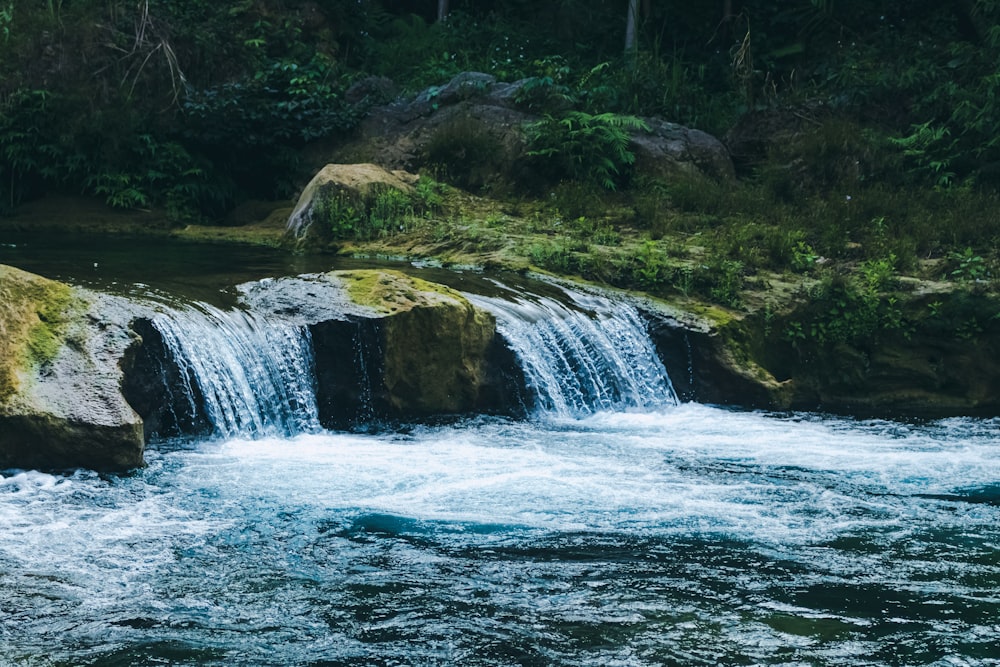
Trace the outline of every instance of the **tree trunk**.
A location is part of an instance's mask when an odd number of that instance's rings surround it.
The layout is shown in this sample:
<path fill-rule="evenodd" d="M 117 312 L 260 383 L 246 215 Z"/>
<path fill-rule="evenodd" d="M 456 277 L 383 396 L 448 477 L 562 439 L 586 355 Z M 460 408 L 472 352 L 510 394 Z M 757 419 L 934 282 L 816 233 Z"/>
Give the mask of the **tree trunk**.
<path fill-rule="evenodd" d="M 625 55 L 630 67 L 634 66 L 637 52 L 637 35 L 638 13 L 638 0 L 628 0 L 628 9 L 626 30 L 625 43 Z"/>
<path fill-rule="evenodd" d="M 449 9 L 449 0 L 438 0 L 437 21 L 442 22 L 446 21 L 448 15 Z"/>

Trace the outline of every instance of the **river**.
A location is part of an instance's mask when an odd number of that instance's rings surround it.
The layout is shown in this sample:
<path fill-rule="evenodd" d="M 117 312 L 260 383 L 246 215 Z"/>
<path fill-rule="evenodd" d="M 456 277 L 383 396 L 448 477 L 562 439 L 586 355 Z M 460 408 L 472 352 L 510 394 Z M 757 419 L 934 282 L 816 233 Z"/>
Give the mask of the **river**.
<path fill-rule="evenodd" d="M 310 426 L 295 433 L 254 433 L 253 439 L 218 430 L 214 436 L 152 443 L 145 468 L 123 475 L 0 471 L 0 665 L 999 665 L 1000 654 L 1000 420 L 959 419 L 912 424 L 805 414 L 746 412 L 693 403 L 623 399 L 581 410 L 543 399 L 528 420 L 484 418 L 377 433 L 337 433 Z M 89 261 L 59 275 L 82 282 L 72 273 L 92 269 Z"/>

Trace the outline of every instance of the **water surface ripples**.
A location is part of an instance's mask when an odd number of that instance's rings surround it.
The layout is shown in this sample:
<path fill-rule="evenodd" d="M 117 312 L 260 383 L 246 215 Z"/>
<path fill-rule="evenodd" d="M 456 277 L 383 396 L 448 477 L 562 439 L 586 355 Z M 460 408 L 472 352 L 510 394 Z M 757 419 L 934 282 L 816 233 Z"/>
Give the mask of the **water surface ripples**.
<path fill-rule="evenodd" d="M 813 415 L 767 415 L 686 404 L 651 412 L 608 412 L 589 417 L 528 423 L 484 419 L 392 435 L 310 434 L 293 437 L 177 443 L 151 452 L 149 466 L 130 476 L 6 471 L 0 484 L 0 663 L 18 665 L 337 665 L 374 664 L 553 665 L 775 664 L 790 665 L 1000 665 L 1000 441 L 995 421 L 951 420 L 923 425 L 845 420 Z"/>

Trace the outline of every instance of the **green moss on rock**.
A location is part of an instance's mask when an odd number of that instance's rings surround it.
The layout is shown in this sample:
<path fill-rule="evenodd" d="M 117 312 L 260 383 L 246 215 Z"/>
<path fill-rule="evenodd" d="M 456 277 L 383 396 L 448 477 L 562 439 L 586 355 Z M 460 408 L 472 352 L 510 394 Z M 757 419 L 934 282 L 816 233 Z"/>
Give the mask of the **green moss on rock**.
<path fill-rule="evenodd" d="M 490 350 L 496 336 L 495 319 L 491 314 L 476 307 L 458 292 L 445 286 L 389 270 L 361 270 L 331 273 L 331 277 L 340 281 L 352 301 L 382 316 L 380 330 L 382 383 L 387 400 L 397 414 L 420 416 L 463 413 L 475 409 L 479 404 L 488 372 Z"/>
<path fill-rule="evenodd" d="M 103 319 L 92 294 L 15 268 L 0 265 L 0 467 L 127 469 L 141 465 L 144 446 L 141 420 L 120 395 L 121 359 L 130 339 L 126 323 Z"/>
<path fill-rule="evenodd" d="M 468 302 L 460 293 L 443 285 L 407 275 L 399 271 L 391 270 L 356 270 L 352 271 L 336 271 L 328 274 L 342 283 L 348 295 L 355 304 L 367 307 L 383 314 L 389 314 L 411 310 L 415 307 L 423 307 L 439 305 L 447 301 Z"/>
<path fill-rule="evenodd" d="M 72 289 L 67 285 L 36 276 L 9 266 L 0 266 L 0 404 L 20 389 L 23 376 L 32 368 L 51 361 L 64 343 L 67 322 L 76 304 Z"/>

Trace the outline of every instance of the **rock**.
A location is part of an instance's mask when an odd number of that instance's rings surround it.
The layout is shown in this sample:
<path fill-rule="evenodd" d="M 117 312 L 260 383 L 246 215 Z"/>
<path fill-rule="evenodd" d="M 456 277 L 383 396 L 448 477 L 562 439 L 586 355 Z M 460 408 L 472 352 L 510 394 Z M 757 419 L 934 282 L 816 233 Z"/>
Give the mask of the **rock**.
<path fill-rule="evenodd" d="M 735 170 L 727 148 L 722 142 L 705 132 L 654 118 L 643 118 L 650 129 L 646 132 L 639 132 L 632 136 L 631 147 L 636 156 L 636 172 L 669 178 L 674 176 L 702 174 L 721 181 L 735 179 Z"/>
<path fill-rule="evenodd" d="M 368 380 L 345 388 L 368 396 L 356 396 L 372 416 L 393 419 L 421 419 L 478 412 L 509 412 L 521 402 L 511 398 L 512 387 L 517 384 L 515 359 L 497 332 L 493 315 L 476 307 L 458 292 L 442 285 L 387 270 L 361 270 L 329 273 L 326 277 L 339 286 L 355 305 L 368 310 L 368 317 L 362 320 L 354 340 L 364 343 L 357 354 L 349 355 L 347 359 L 360 360 L 367 370 Z M 321 414 L 343 405 L 343 369 L 334 370 L 328 363 L 343 364 L 343 354 L 338 361 L 322 351 L 332 329 L 321 327 L 314 334 L 317 351 L 317 371 Z M 340 411 L 335 421 L 344 426 L 351 422 L 351 414 Z"/>
<path fill-rule="evenodd" d="M 734 405 L 750 409 L 787 407 L 789 383 L 776 380 L 773 376 L 745 354 L 736 354 L 743 348 L 726 332 L 694 317 L 689 313 L 682 313 L 680 317 L 673 313 L 664 313 L 662 304 L 652 308 L 647 304 L 643 311 L 647 320 L 648 331 L 680 400 L 705 403 Z"/>
<path fill-rule="evenodd" d="M 398 89 L 390 78 L 379 76 L 368 76 L 353 83 L 344 93 L 344 100 L 351 105 L 360 106 L 367 104 L 381 104 L 388 103 L 398 95 Z"/>
<path fill-rule="evenodd" d="M 410 99 L 400 99 L 372 110 L 360 125 L 356 138 L 342 146 L 337 153 L 341 159 L 372 162 L 388 169 L 415 171 L 427 166 L 446 171 L 444 178 L 455 185 L 474 191 L 533 179 L 532 173 L 524 173 L 526 147 L 523 128 L 526 123 L 537 121 L 541 116 L 529 112 L 524 93 L 529 79 L 511 83 L 499 82 L 491 75 L 465 71 L 443 86 L 431 87 Z M 667 178 L 681 174 L 703 174 L 719 181 L 734 178 L 734 168 L 725 145 L 707 133 L 657 119 L 646 119 L 651 131 L 635 134 L 632 144 L 639 172 Z"/>
<path fill-rule="evenodd" d="M 329 221 L 325 219 L 331 212 L 322 210 L 329 202 L 342 197 L 360 210 L 367 206 L 370 199 L 379 188 L 389 188 L 412 194 L 416 176 L 402 171 L 390 171 L 373 164 L 328 164 L 313 177 L 300 196 L 286 226 L 286 234 L 296 241 L 301 241 L 311 234 L 328 240 L 331 235 Z"/>
<path fill-rule="evenodd" d="M 807 131 L 814 130 L 829 113 L 821 104 L 813 102 L 794 107 L 786 107 L 751 111 L 743 115 L 733 127 L 722 138 L 730 153 L 733 161 L 740 173 L 748 172 L 763 163 L 774 150 L 790 143 Z"/>
<path fill-rule="evenodd" d="M 385 319 L 381 331 L 381 362 L 384 399 L 394 412 L 405 415 L 457 414 L 474 410 L 479 404 L 479 396 L 486 376 L 489 348 L 496 334 L 495 321 L 492 315 L 474 306 L 461 294 L 444 286 L 396 272 L 365 270 L 333 273 L 331 277 L 340 282 L 355 303 L 371 307 Z"/>
<path fill-rule="evenodd" d="M 142 465 L 144 445 L 142 421 L 123 398 L 120 389 L 122 372 L 119 365 L 135 341 L 126 324 L 108 315 L 115 311 L 111 298 L 59 283 L 8 266 L 0 266 L 0 467 L 26 467 L 52 469 L 79 467 L 108 470 L 124 470 Z"/>
<path fill-rule="evenodd" d="M 385 421 L 419 420 L 471 413 L 517 414 L 522 407 L 523 377 L 513 355 L 496 330 L 493 316 L 470 303 L 461 293 L 447 287 L 395 271 L 371 269 L 260 281 L 240 286 L 241 299 L 257 313 L 272 313 L 309 327 L 314 350 L 320 423 L 327 428 L 345 428 Z"/>
<path fill-rule="evenodd" d="M 864 340 L 827 346 L 816 346 L 784 355 L 793 362 L 789 372 L 793 378 L 794 398 L 792 406 L 797 409 L 819 409 L 855 415 L 870 415 L 894 418 L 938 418 L 959 415 L 994 417 L 1000 412 L 1000 325 L 993 317 L 1000 305 L 995 297 L 976 297 L 957 291 L 900 303 L 907 320 L 907 331 L 888 331 Z M 927 303 L 937 302 L 938 315 L 929 317 Z"/>
<path fill-rule="evenodd" d="M 424 114 L 432 112 L 443 106 L 449 106 L 468 99 L 485 94 L 496 82 L 496 78 L 488 74 L 477 72 L 462 72 L 453 77 L 448 83 L 440 87 L 435 86 L 427 89 L 419 94 L 411 104 L 412 108 L 422 110 Z"/>
<path fill-rule="evenodd" d="M 850 341 L 821 342 L 808 337 L 791 341 L 785 334 L 791 322 L 808 325 L 817 314 L 817 305 L 810 300 L 796 302 L 766 325 L 762 318 L 740 317 L 702 327 L 675 321 L 659 312 L 649 312 L 651 334 L 679 395 L 685 399 L 757 409 L 818 411 L 893 419 L 938 418 L 960 415 L 992 417 L 1000 413 L 1000 323 L 993 316 L 1000 308 L 1000 301 L 994 295 L 974 295 L 960 289 L 927 293 L 916 292 L 898 302 L 905 328 L 877 331 Z"/>

